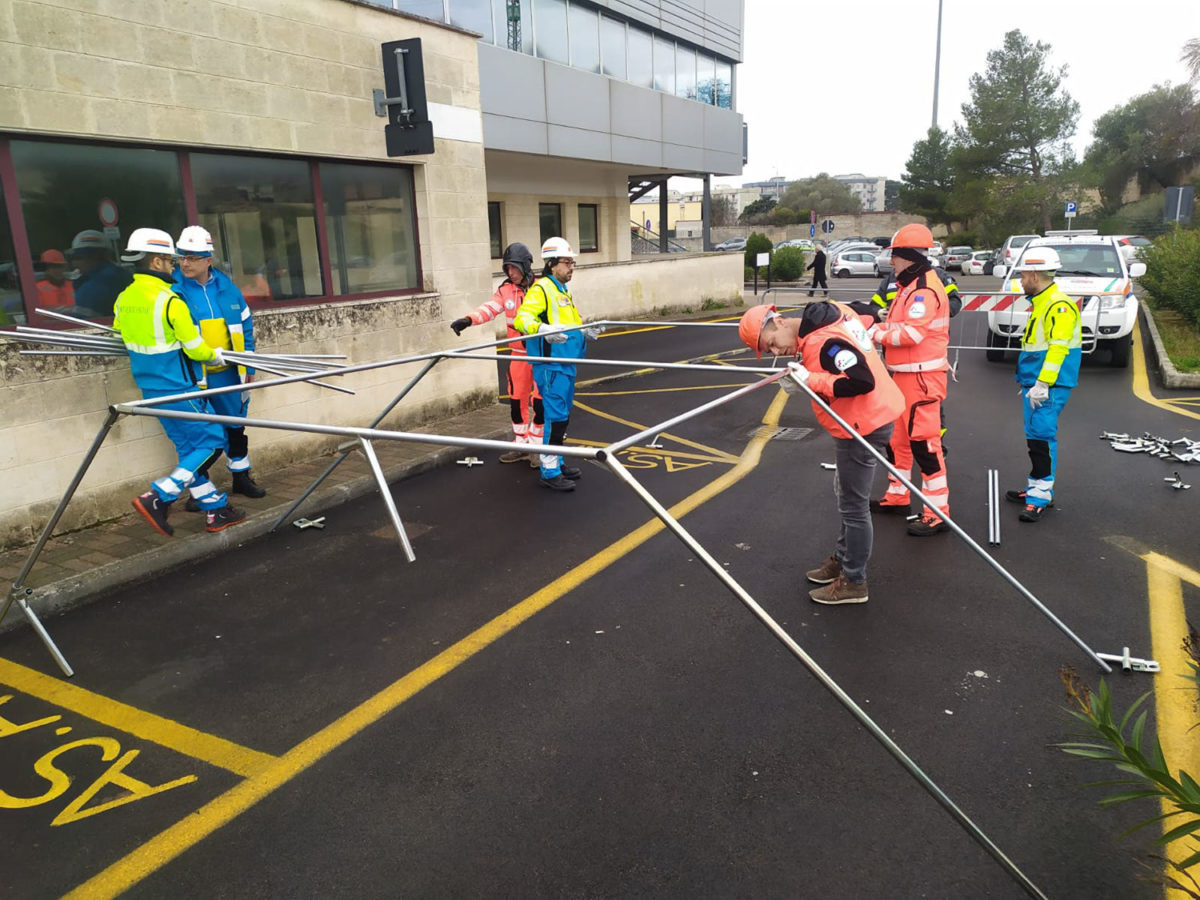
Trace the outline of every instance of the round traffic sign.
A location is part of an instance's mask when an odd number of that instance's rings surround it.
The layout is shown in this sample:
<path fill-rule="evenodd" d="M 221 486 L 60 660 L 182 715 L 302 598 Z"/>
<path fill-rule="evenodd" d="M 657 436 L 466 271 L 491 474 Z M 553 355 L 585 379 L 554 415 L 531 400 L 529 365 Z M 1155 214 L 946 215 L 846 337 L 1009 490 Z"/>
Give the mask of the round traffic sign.
<path fill-rule="evenodd" d="M 109 198 L 105 197 L 98 202 L 97 213 L 101 223 L 107 227 L 115 226 L 119 220 L 117 204 Z"/>
<path fill-rule="evenodd" d="M 824 233 L 828 234 L 833 232 L 835 227 L 834 223 L 832 219 L 825 219 L 821 224 L 821 229 Z"/>

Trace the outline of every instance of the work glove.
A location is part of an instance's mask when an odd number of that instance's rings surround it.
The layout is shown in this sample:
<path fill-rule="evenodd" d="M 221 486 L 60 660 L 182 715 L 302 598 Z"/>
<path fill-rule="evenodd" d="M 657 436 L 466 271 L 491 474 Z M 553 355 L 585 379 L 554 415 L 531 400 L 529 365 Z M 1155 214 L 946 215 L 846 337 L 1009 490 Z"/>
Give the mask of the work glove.
<path fill-rule="evenodd" d="M 1028 391 L 1026 396 L 1032 409 L 1037 409 L 1044 404 L 1048 402 L 1049 396 L 1049 384 L 1039 380 Z"/>
<path fill-rule="evenodd" d="M 455 320 L 449 325 L 457 336 L 460 336 L 463 330 L 464 330 L 472 324 L 471 320 L 467 317 L 463 317 Z"/>
<path fill-rule="evenodd" d="M 584 333 L 587 339 L 592 341 L 597 340 L 604 331 L 604 326 L 593 326 L 584 329 Z"/>
<path fill-rule="evenodd" d="M 876 344 L 881 344 L 883 331 L 878 324 L 870 327 L 867 331 L 867 338 Z"/>
<path fill-rule="evenodd" d="M 800 394 L 804 393 L 803 389 L 800 385 L 807 385 L 809 381 L 811 373 L 801 364 L 797 362 L 789 362 L 788 367 L 789 375 L 780 380 L 779 384 L 783 387 L 784 391 L 789 394 Z"/>
<path fill-rule="evenodd" d="M 222 367 L 230 364 L 224 358 L 221 348 L 213 348 L 214 358 L 208 362 L 211 366 Z"/>
<path fill-rule="evenodd" d="M 565 343 L 567 336 L 563 331 L 565 326 L 559 325 L 544 325 L 537 331 L 537 336 L 542 338 L 547 342 L 553 344 Z"/>

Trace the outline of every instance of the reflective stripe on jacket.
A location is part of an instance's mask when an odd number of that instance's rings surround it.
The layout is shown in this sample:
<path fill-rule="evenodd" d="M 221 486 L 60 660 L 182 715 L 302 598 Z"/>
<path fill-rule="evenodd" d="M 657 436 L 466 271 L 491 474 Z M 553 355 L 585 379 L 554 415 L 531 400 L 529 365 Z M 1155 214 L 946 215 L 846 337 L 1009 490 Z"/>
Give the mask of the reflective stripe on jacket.
<path fill-rule="evenodd" d="M 490 299 L 467 316 L 474 325 L 479 325 L 504 315 L 507 321 L 507 338 L 520 337 L 521 333 L 515 329 L 513 321 L 522 303 L 525 292 L 520 286 L 505 279 L 500 285 Z M 525 356 L 526 352 L 523 341 L 515 341 L 507 345 L 514 356 Z"/>
<path fill-rule="evenodd" d="M 942 283 L 933 270 L 923 272 L 907 285 L 900 288 L 894 301 L 889 307 L 885 321 L 878 326 L 888 370 L 894 372 L 918 372 L 948 370 L 947 350 L 949 338 L 949 303 Z"/>
<path fill-rule="evenodd" d="M 531 336 L 527 343 L 528 355 L 574 358 L 584 357 L 586 340 L 582 330 L 567 333 L 565 342 L 555 344 L 546 342 L 535 336 L 543 324 L 560 324 L 565 326 L 582 325 L 583 321 L 574 303 L 571 295 L 564 286 L 551 276 L 542 276 L 528 289 L 513 321 L 513 326 L 517 332 Z M 548 365 L 575 374 L 576 366 L 570 363 L 538 363 L 533 365 Z"/>
<path fill-rule="evenodd" d="M 238 352 L 255 350 L 255 345 L 251 312 L 240 290 L 229 277 L 219 270 L 210 267 L 210 278 L 203 284 L 185 276 L 177 269 L 174 278 L 177 293 L 184 299 L 206 343 L 220 349 L 230 349 Z M 205 371 L 212 372 L 223 371 L 226 367 L 205 365 Z M 239 373 L 245 375 L 245 367 L 239 367 Z"/>
<path fill-rule="evenodd" d="M 805 368 L 815 373 L 824 371 L 819 357 L 822 348 L 832 337 L 848 341 L 864 355 L 875 381 L 875 388 L 867 393 L 846 397 L 832 397 L 828 405 L 861 435 L 866 435 L 897 419 L 905 408 L 904 397 L 889 375 L 880 356 L 869 338 L 859 316 L 843 304 L 834 303 L 842 315 L 840 319 L 798 338 L 797 351 Z M 818 421 L 836 438 L 848 438 L 852 437 L 832 417 L 814 402 L 813 409 Z"/>
<path fill-rule="evenodd" d="M 1043 291 L 1031 298 L 1032 308 L 1023 336 L 1017 366 L 1016 379 L 1020 385 L 1029 387 L 1039 380 L 1047 384 L 1070 388 L 1077 385 L 1082 352 L 1082 340 L 1080 314 L 1074 301 L 1053 283 Z"/>
<path fill-rule="evenodd" d="M 116 300 L 113 327 L 119 331 L 129 354 L 134 379 L 143 391 L 185 391 L 194 389 L 197 379 L 188 358 L 204 363 L 214 358 L 213 350 L 202 339 L 185 302 L 172 291 L 170 280 L 153 273 L 139 271 L 134 274 L 132 283 L 119 294 Z"/>

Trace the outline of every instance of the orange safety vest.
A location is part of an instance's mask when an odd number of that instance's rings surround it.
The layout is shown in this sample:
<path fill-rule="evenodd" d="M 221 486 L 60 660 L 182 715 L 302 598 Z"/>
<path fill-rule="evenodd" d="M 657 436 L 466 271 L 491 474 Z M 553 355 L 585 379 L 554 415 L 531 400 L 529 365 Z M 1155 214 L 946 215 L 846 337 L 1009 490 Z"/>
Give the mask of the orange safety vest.
<path fill-rule="evenodd" d="M 897 419 L 905 407 L 904 396 L 889 375 L 882 359 L 868 336 L 859 316 L 841 303 L 833 303 L 842 315 L 839 320 L 798 338 L 797 351 L 805 368 L 811 371 L 810 386 L 825 397 L 830 407 L 860 434 L 864 436 Z M 827 373 L 821 364 L 820 352 L 830 338 L 845 341 L 864 355 L 875 381 L 875 388 L 867 393 L 844 397 L 832 396 L 832 383 L 847 376 Z M 818 421 L 836 438 L 852 438 L 829 414 L 814 402 L 813 408 Z"/>
<path fill-rule="evenodd" d="M 946 371 L 949 367 L 948 354 L 950 308 L 944 285 L 933 270 L 928 270 L 899 290 L 895 300 L 889 307 L 885 321 L 878 326 L 882 335 L 879 342 L 885 353 L 887 369 L 894 373 Z"/>
<path fill-rule="evenodd" d="M 56 285 L 48 280 L 41 280 L 36 283 L 38 297 L 37 301 L 40 308 L 65 308 L 74 306 L 75 302 L 73 286 L 70 281 L 65 281 L 60 285 Z"/>
<path fill-rule="evenodd" d="M 468 316 L 474 325 L 479 325 L 492 320 L 502 314 L 507 318 L 507 338 L 526 336 L 514 328 L 513 321 L 524 297 L 524 289 L 506 279 L 497 289 L 491 298 Z M 527 356 L 524 341 L 514 341 L 508 345 L 513 356 Z"/>

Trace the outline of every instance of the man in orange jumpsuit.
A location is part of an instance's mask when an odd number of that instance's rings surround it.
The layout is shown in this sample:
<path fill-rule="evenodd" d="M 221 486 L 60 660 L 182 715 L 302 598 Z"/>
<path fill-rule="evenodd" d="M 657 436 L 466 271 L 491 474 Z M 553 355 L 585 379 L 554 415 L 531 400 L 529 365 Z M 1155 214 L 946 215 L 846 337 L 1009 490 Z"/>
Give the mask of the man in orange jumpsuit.
<path fill-rule="evenodd" d="M 505 248 L 502 264 L 506 279 L 497 289 L 492 298 L 467 316 L 455 320 L 450 326 L 457 336 L 469 326 L 482 324 L 503 315 L 507 318 L 507 337 L 524 337 L 513 326 L 513 320 L 523 300 L 525 291 L 533 281 L 532 254 L 524 244 L 514 243 Z M 511 358 L 508 366 L 507 379 L 514 439 L 517 444 L 542 444 L 544 430 L 544 414 L 541 396 L 533 379 L 531 364 L 525 361 L 526 351 L 523 340 L 509 343 Z M 527 459 L 532 468 L 540 467 L 537 455 L 514 450 L 506 452 L 499 457 L 500 463 L 515 463 Z"/>
<path fill-rule="evenodd" d="M 44 278 L 36 282 L 37 294 L 37 303 L 40 308 L 52 308 L 63 309 L 76 306 L 73 285 L 66 277 L 67 261 L 63 253 L 56 249 L 48 249 L 41 254 L 40 259 L 45 268 Z"/>
<path fill-rule="evenodd" d="M 905 399 L 905 410 L 897 422 L 888 453 L 896 469 L 911 474 L 914 458 L 922 474 L 922 491 L 930 501 L 919 520 L 909 523 L 908 534 L 927 537 L 950 529 L 943 519 L 950 512 L 947 474 L 941 442 L 941 403 L 946 398 L 950 307 L 944 287 L 926 256 L 934 244 L 933 236 L 926 226 L 912 223 L 897 230 L 891 242 L 892 262 L 899 288 L 883 322 L 871 329 L 872 338 L 881 347 L 888 370 Z M 909 490 L 891 473 L 885 497 L 871 505 L 877 512 L 899 511 L 907 514 L 910 506 Z"/>

